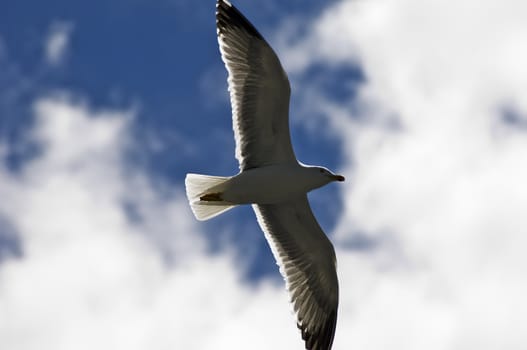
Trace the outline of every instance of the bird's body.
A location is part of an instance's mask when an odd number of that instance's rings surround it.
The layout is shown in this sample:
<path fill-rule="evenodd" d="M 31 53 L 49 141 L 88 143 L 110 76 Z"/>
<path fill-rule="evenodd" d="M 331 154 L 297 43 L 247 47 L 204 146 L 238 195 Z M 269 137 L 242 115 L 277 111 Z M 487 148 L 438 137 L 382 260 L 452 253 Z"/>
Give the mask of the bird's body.
<path fill-rule="evenodd" d="M 282 164 L 265 166 L 244 171 L 229 179 L 221 197 L 226 201 L 235 204 L 274 204 L 284 202 L 322 186 L 334 180 L 328 172 L 326 176 L 320 176 L 320 168 L 316 167 L 308 167 L 297 163 L 293 164 Z"/>
<path fill-rule="evenodd" d="M 307 197 L 308 192 L 334 181 L 344 181 L 344 177 L 337 175 L 322 167 L 304 165 L 297 161 L 291 143 L 289 129 L 289 107 L 290 87 L 288 79 L 275 53 L 262 36 L 246 18 L 226 0 L 218 0 L 216 16 L 218 36 L 221 54 L 229 75 L 228 81 L 233 113 L 233 126 L 236 144 L 235 154 L 240 164 L 240 173 L 231 177 L 223 177 L 193 174 L 187 174 L 185 185 L 188 199 L 194 214 L 198 220 L 208 220 L 238 205 L 251 204 L 284 278 L 306 349 L 313 350 L 331 350 L 335 332 L 338 303 L 338 281 L 336 271 L 336 259 L 333 247 L 313 215 Z"/>

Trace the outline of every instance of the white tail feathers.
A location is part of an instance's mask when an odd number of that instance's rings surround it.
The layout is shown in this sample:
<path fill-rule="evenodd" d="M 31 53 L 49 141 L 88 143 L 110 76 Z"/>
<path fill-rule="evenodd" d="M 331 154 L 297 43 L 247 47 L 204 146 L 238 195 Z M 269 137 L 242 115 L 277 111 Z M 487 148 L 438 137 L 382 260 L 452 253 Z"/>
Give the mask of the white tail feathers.
<path fill-rule="evenodd" d="M 185 180 L 186 194 L 193 213 L 198 220 L 202 221 L 210 219 L 234 207 L 235 205 L 229 202 L 218 200 L 213 200 L 209 201 L 200 199 L 200 197 L 209 194 L 220 194 L 225 188 L 226 182 L 231 178 L 227 177 L 214 176 L 195 174 L 187 174 Z"/>

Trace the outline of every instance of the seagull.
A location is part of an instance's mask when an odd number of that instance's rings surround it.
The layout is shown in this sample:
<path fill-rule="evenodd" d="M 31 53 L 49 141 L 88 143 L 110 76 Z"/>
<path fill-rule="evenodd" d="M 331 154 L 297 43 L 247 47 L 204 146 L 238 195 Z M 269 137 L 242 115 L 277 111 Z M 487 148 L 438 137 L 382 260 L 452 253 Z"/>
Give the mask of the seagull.
<path fill-rule="evenodd" d="M 336 256 L 333 246 L 318 223 L 310 207 L 307 196 L 308 192 L 334 181 L 344 181 L 344 177 L 319 166 L 306 166 L 296 159 L 291 142 L 289 128 L 289 110 L 290 86 L 288 78 L 276 54 L 263 37 L 241 12 L 225 0 L 218 0 L 216 7 L 216 26 L 221 56 L 228 72 L 228 83 L 236 148 L 235 155 L 239 163 L 240 172 L 234 176 L 228 177 L 188 174 L 185 179 L 186 194 L 193 213 L 198 220 L 208 220 L 238 205 L 251 204 L 285 281 L 300 332 L 307 350 L 331 350 L 336 327 L 338 303 L 338 281 L 336 269 Z"/>

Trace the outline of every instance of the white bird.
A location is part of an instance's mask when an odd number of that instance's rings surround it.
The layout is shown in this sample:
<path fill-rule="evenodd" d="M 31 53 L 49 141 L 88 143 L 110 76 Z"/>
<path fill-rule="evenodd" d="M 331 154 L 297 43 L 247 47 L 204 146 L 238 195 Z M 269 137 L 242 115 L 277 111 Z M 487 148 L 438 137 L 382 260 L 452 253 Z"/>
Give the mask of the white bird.
<path fill-rule="evenodd" d="M 216 15 L 218 40 L 222 58 L 228 71 L 228 81 L 236 146 L 236 155 L 241 171 L 233 177 L 223 177 L 188 174 L 185 181 L 187 196 L 192 210 L 197 220 L 208 220 L 240 204 L 251 204 L 284 278 L 306 349 L 313 350 L 330 350 L 332 345 L 336 326 L 338 300 L 338 283 L 334 248 L 314 217 L 307 199 L 307 192 L 335 181 L 345 181 L 343 176 L 334 174 L 323 167 L 305 166 L 297 161 L 291 144 L 288 117 L 290 93 L 290 84 L 278 58 L 273 50 L 250 22 L 233 6 L 225 0 L 218 0 Z"/>

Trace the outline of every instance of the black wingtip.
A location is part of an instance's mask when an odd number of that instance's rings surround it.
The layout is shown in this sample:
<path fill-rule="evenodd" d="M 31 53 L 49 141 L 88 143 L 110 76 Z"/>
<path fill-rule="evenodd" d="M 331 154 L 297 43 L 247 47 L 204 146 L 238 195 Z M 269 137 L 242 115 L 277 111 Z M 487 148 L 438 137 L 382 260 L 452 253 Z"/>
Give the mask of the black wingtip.
<path fill-rule="evenodd" d="M 332 346 L 334 338 L 336 328 L 337 316 L 337 312 L 335 309 L 328 317 L 325 325 L 320 329 L 314 332 L 313 333 L 301 324 L 297 322 L 297 326 L 301 332 L 302 338 L 305 342 L 305 346 L 306 350 L 330 350 Z"/>
<path fill-rule="evenodd" d="M 218 35 L 221 35 L 233 27 L 237 27 L 244 30 L 253 36 L 263 40 L 265 39 L 262 36 L 243 14 L 235 7 L 229 2 L 225 0 L 218 0 L 216 6 L 216 20 Z"/>

